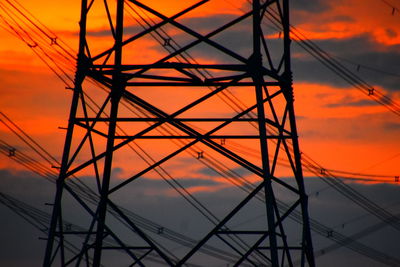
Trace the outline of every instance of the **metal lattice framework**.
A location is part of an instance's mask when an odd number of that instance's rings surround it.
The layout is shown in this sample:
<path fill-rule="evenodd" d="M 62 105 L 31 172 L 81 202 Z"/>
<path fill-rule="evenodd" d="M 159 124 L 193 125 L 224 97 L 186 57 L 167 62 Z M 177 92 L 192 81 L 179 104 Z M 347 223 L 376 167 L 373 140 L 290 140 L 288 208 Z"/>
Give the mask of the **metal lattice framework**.
<path fill-rule="evenodd" d="M 213 1 L 205 0 L 191 4 L 187 1 L 172 15 L 165 15 L 151 6 L 150 1 L 123 0 L 111 1 L 82 1 L 80 42 L 70 115 L 45 257 L 44 266 L 61 265 L 91 266 L 116 265 L 143 266 L 168 265 L 172 266 L 209 264 L 216 266 L 209 258 L 219 258 L 216 262 L 238 266 L 293 266 L 295 261 L 300 260 L 301 266 L 315 266 L 307 210 L 307 198 L 304 188 L 294 109 L 290 53 L 289 14 L 288 0 L 253 0 L 244 12 L 222 16 L 220 24 L 206 33 L 204 28 L 189 27 L 191 11 L 200 13 L 210 8 Z M 228 208 L 217 215 L 195 199 L 189 188 L 167 175 L 165 180 L 187 200 L 191 198 L 211 223 L 201 228 L 208 228 L 193 235 L 193 242 L 175 253 L 171 251 L 169 243 L 162 242 L 165 229 L 160 227 L 157 234 L 146 230 L 121 207 L 119 194 L 125 194 L 141 180 L 147 179 L 156 173 L 163 175 L 173 161 L 188 173 L 201 175 L 199 162 L 219 172 L 244 191 L 235 203 L 226 203 Z M 263 221 L 258 224 L 236 224 L 247 218 L 246 211 L 263 214 Z M 102 13 L 109 26 L 107 30 L 94 31 L 91 22 L 98 26 Z M 80 222 L 79 230 L 64 223 L 74 218 Z M 77 176 L 86 176 L 86 184 L 76 183 Z M 132 147 L 140 148 L 136 156 L 130 156 Z M 272 16 L 276 24 L 267 24 L 267 16 Z M 132 18 L 137 22 L 143 16 L 148 17 L 140 24 L 131 22 Z M 244 152 L 233 148 L 232 144 L 248 149 Z M 225 166 L 229 170 L 240 170 L 244 174 L 233 177 L 238 172 L 224 170 Z M 124 169 L 123 178 L 117 170 L 118 166 Z M 145 56 L 152 47 L 155 55 Z M 148 160 L 143 161 L 138 157 L 140 153 Z M 161 46 L 156 46 L 154 40 L 158 40 Z M 205 175 L 206 180 L 216 176 Z M 130 201 L 137 199 L 133 194 Z M 281 30 L 271 30 L 271 26 Z"/>

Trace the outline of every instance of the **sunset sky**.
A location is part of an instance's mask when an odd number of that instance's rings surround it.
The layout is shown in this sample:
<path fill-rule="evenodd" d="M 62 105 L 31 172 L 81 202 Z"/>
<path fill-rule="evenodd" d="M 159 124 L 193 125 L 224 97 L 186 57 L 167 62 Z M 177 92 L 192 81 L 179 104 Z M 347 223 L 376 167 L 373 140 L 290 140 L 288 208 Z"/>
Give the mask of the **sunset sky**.
<path fill-rule="evenodd" d="M 395 176 L 400 175 L 400 117 L 375 101 L 369 96 L 345 82 L 304 50 L 294 41 L 292 47 L 295 100 L 295 106 L 301 151 L 325 168 L 347 172 L 377 175 L 373 182 L 349 182 L 359 191 L 396 214 L 399 212 L 398 186 L 394 182 Z M 337 1 L 317 0 L 291 0 L 291 24 L 305 36 L 378 91 L 400 104 L 400 3 L 394 0 L 341 0 Z M 5 9 L 6 1 L 0 1 L 0 82 L 0 111 L 5 114 L 59 160 L 61 156 L 65 132 L 58 127 L 66 127 L 72 91 L 34 54 L 35 48 L 23 43 L 2 18 L 7 16 Z M 78 25 L 80 10 L 80 1 L 54 1 L 36 0 L 23 3 L 24 7 L 37 18 L 73 51 L 78 51 Z M 0 155 L 0 191 L 42 208 L 44 202 L 51 202 L 54 188 L 4 155 Z M 311 217 L 322 220 L 332 227 L 365 215 L 365 211 L 346 205 L 347 201 L 320 182 L 316 182 L 312 173 L 305 172 L 311 206 Z M 226 18 L 234 17 L 248 9 L 247 0 L 211 0 L 206 7 L 201 7 L 183 18 L 181 22 L 202 33 L 206 33 L 221 25 Z M 2 222 L 0 230 L 0 242 L 7 242 L 21 226 L 21 235 L 11 242 L 10 251 L 23 241 L 39 250 L 35 253 L 42 253 L 44 241 L 38 245 L 29 239 L 37 239 L 39 233 L 35 233 L 17 216 L 1 206 L 0 214 L 14 223 Z M 177 164 L 168 166 L 174 175 L 188 179 L 203 179 L 202 183 L 194 181 L 191 190 L 199 194 L 228 190 L 230 186 L 217 180 L 207 181 L 200 177 L 202 167 L 194 162 L 193 167 L 198 173 L 188 173 L 180 167 L 188 162 L 183 156 Z M 125 57 L 134 58 L 139 62 L 150 62 L 164 53 L 153 39 L 144 39 L 128 52 Z M 90 37 L 93 41 L 93 51 L 100 51 L 109 46 L 106 40 L 107 23 L 99 10 L 98 16 L 94 16 L 89 27 Z M 380 234 L 364 241 L 370 246 L 390 254 L 395 251 L 394 238 L 400 234 L 393 229 L 384 229 Z M 143 1 L 167 16 L 171 16 L 196 1 L 167 1 Z M 341 250 L 333 255 L 319 258 L 321 266 L 331 266 L 331 257 L 342 263 L 346 257 L 354 257 L 354 264 L 345 266 L 367 266 L 374 263 L 346 250 Z M 160 185 L 157 175 L 149 175 L 150 181 L 140 193 L 144 200 L 156 195 L 159 188 L 166 196 L 157 196 L 157 200 L 168 198 L 170 190 Z M 0 128 L 0 139 L 32 156 L 33 152 L 1 123 Z M 227 35 L 216 40 L 234 44 L 238 51 L 246 51 L 246 39 Z M 138 93 L 161 104 L 167 96 L 158 91 L 148 92 L 138 88 Z M 351 234 L 354 229 L 376 223 L 373 218 L 367 216 L 342 231 Z M 195 56 L 204 62 L 212 63 L 220 59 L 203 51 L 194 51 Z M 11 263 L 18 262 L 18 255 L 1 251 L 0 262 Z M 127 173 L 129 168 L 124 160 L 117 162 L 120 176 Z M 40 261 L 43 254 L 35 255 L 24 250 L 27 256 L 26 261 Z M 178 41 L 184 42 L 186 37 L 167 27 L 168 33 L 175 33 Z M 236 95 L 246 103 L 248 95 L 237 89 Z M 329 243 L 317 240 L 315 246 L 317 251 Z M 169 99 L 178 107 L 188 99 Z M 269 37 L 272 41 L 279 38 L 277 32 L 271 31 Z M 204 107 L 206 111 L 216 109 L 217 102 Z M 141 27 L 131 24 L 128 30 L 134 32 Z M 384 235 L 392 237 L 386 243 L 380 238 Z M 187 97 L 199 97 L 198 93 L 191 92 Z M 220 114 L 227 114 L 226 110 L 219 109 Z M 73 69 L 67 69 L 67 73 L 73 75 Z M 168 147 L 158 147 L 162 150 Z"/>

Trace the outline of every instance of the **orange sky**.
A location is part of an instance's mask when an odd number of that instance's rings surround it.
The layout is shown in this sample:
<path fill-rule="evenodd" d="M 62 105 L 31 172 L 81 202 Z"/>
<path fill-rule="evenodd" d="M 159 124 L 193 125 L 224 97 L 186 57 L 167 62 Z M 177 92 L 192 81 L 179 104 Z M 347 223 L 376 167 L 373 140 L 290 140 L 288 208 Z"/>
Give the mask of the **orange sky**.
<path fill-rule="evenodd" d="M 393 186 L 395 176 L 400 176 L 400 117 L 375 102 L 364 93 L 344 82 L 293 42 L 292 46 L 295 105 L 300 146 L 304 159 L 309 157 L 327 169 L 347 172 L 385 175 L 391 177 L 375 178 L 383 183 L 355 181 L 350 187 L 395 215 L 398 211 L 398 186 Z M 80 1 L 18 0 L 49 29 L 44 30 L 49 36 L 41 40 L 40 46 L 31 48 L 11 33 L 9 26 L 5 24 L 4 1 L 0 1 L 0 111 L 8 116 L 60 161 L 62 153 L 72 93 L 64 87 L 72 85 L 63 74 L 64 84 L 34 52 L 41 53 L 42 47 L 57 56 L 59 46 L 48 46 L 52 42 L 48 37 L 57 37 L 71 48 L 74 56 L 78 46 L 78 24 L 80 12 Z M 400 103 L 400 12 L 392 13 L 392 9 L 381 0 L 340 0 L 336 1 L 318 0 L 291 0 L 292 6 L 291 23 L 306 36 L 367 82 L 379 92 Z M 179 232 L 197 239 L 201 231 L 194 227 L 203 223 L 179 194 L 183 193 L 166 184 L 160 177 L 169 182 L 174 178 L 189 192 L 194 193 L 201 203 L 219 216 L 232 208 L 246 194 L 231 184 L 243 185 L 242 177 L 256 185 L 261 179 L 200 142 L 155 169 L 120 189 L 117 194 L 110 193 L 110 199 L 145 217 L 170 224 Z M 303 166 L 309 200 L 310 217 L 324 224 L 330 229 L 349 236 L 376 223 L 376 219 L 318 179 Z M 121 183 L 127 178 L 180 148 L 189 141 L 174 140 L 174 142 L 139 140 L 116 151 L 113 161 L 111 188 Z M 41 181 L 23 172 L 27 169 L 0 153 L 1 191 L 10 192 L 18 198 L 42 209 L 42 204 L 53 202 L 55 185 L 42 186 Z M 247 10 L 247 0 L 210 0 L 207 4 L 179 19 L 181 23 L 189 25 L 202 34 L 206 34 Z M 169 114 L 209 92 L 209 88 L 167 88 L 131 87 L 131 91 Z M 0 210 L 4 218 L 0 241 L 12 243 L 0 256 L 0 266 L 7 258 L 1 255 L 18 253 L 16 259 L 30 260 L 20 244 L 41 259 L 45 243 L 36 238 L 37 233 L 23 232 L 16 219 L 4 211 Z M 97 54 L 112 45 L 102 1 L 95 0 L 90 18 L 88 39 L 91 51 Z M 132 44 L 124 52 L 124 63 L 151 63 L 168 54 L 152 37 L 146 37 Z M 238 53 L 247 57 L 251 47 L 248 42 L 251 31 L 248 21 L 212 40 L 229 47 L 238 47 Z M 185 113 L 180 117 L 228 117 L 235 113 L 217 96 Z M 257 166 L 261 165 L 259 144 L 254 140 L 226 140 L 224 146 Z M 376 240 L 371 237 L 360 239 L 361 243 L 396 256 L 396 234 L 388 227 L 376 233 Z M 349 251 L 340 250 L 317 260 L 321 266 L 365 266 L 376 263 L 354 264 L 358 256 Z M 170 16 L 197 2 L 197 0 L 143 0 L 141 1 Z M 16 153 L 27 153 L 48 167 L 48 163 L 41 159 L 0 122 L 0 148 L 4 141 L 17 148 Z M 189 51 L 196 60 L 203 63 L 218 63 L 227 59 L 212 50 L 201 51 L 205 46 Z M 254 88 L 236 87 L 230 91 L 248 107 L 255 102 Z M 284 179 L 292 173 L 283 159 L 285 154 L 280 152 L 275 174 L 290 185 L 294 179 Z M 246 123 L 235 123 L 219 133 L 254 134 L 257 130 Z M 162 28 L 174 37 L 179 44 L 183 45 L 195 39 L 172 26 Z M 84 82 L 86 92 L 100 105 L 107 94 L 88 82 Z M 93 177 L 94 169 L 90 166 L 76 173 L 89 186 L 97 190 Z M 131 135 L 149 126 L 145 123 L 120 123 L 121 127 Z M 132 16 L 127 15 L 125 38 L 141 30 Z M 266 26 L 265 31 L 270 47 L 281 41 L 279 32 Z M 289 203 L 293 195 L 274 183 L 274 189 L 278 200 Z M 190 123 L 193 129 L 203 133 L 215 127 L 216 123 Z M 91 158 L 87 142 L 72 167 Z M 58 55 L 57 60 L 68 66 L 65 73 L 73 78 L 73 60 Z M 312 234 L 315 252 L 324 247 L 329 242 Z M 254 209 L 248 213 L 244 211 L 244 223 L 255 219 L 261 210 Z M 95 137 L 93 141 L 98 153 L 104 150 L 106 139 Z M 86 132 L 76 126 L 74 147 Z M 121 106 L 119 115 L 126 116 L 133 113 L 125 106 Z M 81 210 L 73 207 L 71 219 L 79 216 Z M 215 171 L 229 168 L 228 178 Z M 99 160 L 99 171 L 103 170 L 104 160 Z M 100 122 L 98 127 L 105 131 L 108 127 Z M 22 38 L 32 44 L 28 36 L 22 33 Z M 51 213 L 51 207 L 45 206 L 43 210 Z M 270 152 L 276 144 L 269 142 Z M 283 100 L 275 105 L 282 109 Z M 175 128 L 162 128 L 163 133 Z M 214 164 L 214 171 L 205 165 Z M 180 227 L 191 222 L 190 228 Z M 215 75 L 222 75 L 223 71 L 215 71 Z M 204 153 L 204 158 L 199 160 L 199 153 Z M 378 72 L 372 71 L 367 67 L 377 68 Z M 56 173 L 58 168 L 51 168 L 52 173 Z M 154 16 L 144 13 L 157 22 Z M 33 240 L 41 243 L 32 246 Z M 154 130 L 149 134 L 160 134 Z M 25 243 L 22 238 L 30 239 Z"/>
<path fill-rule="evenodd" d="M 313 81 L 295 82 L 295 98 L 296 112 L 299 117 L 298 122 L 301 150 L 328 168 L 348 171 L 399 175 L 399 157 L 393 158 L 399 151 L 400 145 L 398 141 L 399 125 L 399 118 L 383 107 L 375 105 L 337 105 L 369 99 L 355 88 L 323 84 Z M 56 127 L 66 125 L 71 93 L 65 87 L 34 54 L 31 49 L 1 28 L 0 59 L 0 102 L 1 110 L 52 152 L 59 157 L 62 146 L 64 132 Z M 310 39 L 320 40 L 347 39 L 358 36 L 367 35 L 375 41 L 375 49 L 378 53 L 393 50 L 400 54 L 400 13 L 392 17 L 390 8 L 379 1 L 372 1 L 349 0 L 336 2 L 336 6 L 307 18 L 309 14 L 304 11 L 294 11 L 292 23 Z M 77 48 L 77 37 L 79 14 L 79 1 L 63 1 L 51 2 L 38 0 L 24 3 L 26 8 L 73 48 Z M 235 8 L 241 6 L 246 1 L 211 1 L 211 3 L 184 18 L 205 17 L 217 14 L 237 14 L 242 12 Z M 160 51 L 152 49 L 157 46 L 154 40 L 144 40 L 139 44 L 145 48 L 133 51 L 130 57 L 142 57 L 142 61 L 151 60 L 160 55 Z M 160 0 L 151 2 L 158 10 L 165 10 L 166 15 L 174 14 L 196 1 L 185 1 L 184 5 L 178 0 L 170 2 Z M 21 145 L 5 128 L 0 127 L 0 137 L 17 145 Z M 107 24 L 99 17 L 94 17 L 92 27 L 96 31 L 107 28 Z M 16 167 L 12 162 L 2 160 L 1 168 Z M 390 95 L 400 102 L 399 91 L 390 91 Z M 385 93 L 389 91 L 377 83 L 376 88 Z M 94 37 L 100 50 L 102 37 Z M 247 96 L 238 90 L 236 94 L 245 100 Z M 183 103 L 178 99 L 174 99 L 178 105 Z M 147 94 L 147 98 L 153 98 L 152 94 Z M 200 187 L 192 190 L 206 190 Z M 177 172 L 181 177 L 186 174 Z M 159 93 L 155 97 L 163 98 Z M 207 111 L 212 109 L 211 103 Z M 392 66 L 387 66 L 390 71 Z"/>
<path fill-rule="evenodd" d="M 365 1 L 353 0 L 351 1 L 341 0 L 335 2 L 331 9 L 324 12 L 320 12 L 314 16 L 311 20 L 306 21 L 300 25 L 295 25 L 302 28 L 307 36 L 311 39 L 347 38 L 368 33 L 378 42 L 383 45 L 395 45 L 400 43 L 400 36 L 397 34 L 391 34 L 389 32 L 398 33 L 399 18 L 398 14 L 391 15 L 392 9 L 383 3 L 383 1 Z M 341 22 L 336 19 L 342 17 L 352 18 Z M 303 12 L 298 12 L 298 16 L 307 15 Z M 315 23 L 316 20 L 323 23 Z"/>

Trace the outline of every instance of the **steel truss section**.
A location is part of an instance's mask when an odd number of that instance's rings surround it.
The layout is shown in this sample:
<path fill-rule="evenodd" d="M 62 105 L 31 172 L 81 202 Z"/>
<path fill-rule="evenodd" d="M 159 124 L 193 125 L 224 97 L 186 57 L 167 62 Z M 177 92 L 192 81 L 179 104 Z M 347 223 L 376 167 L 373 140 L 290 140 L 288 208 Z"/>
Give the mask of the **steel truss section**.
<path fill-rule="evenodd" d="M 244 5 L 247 10 L 218 16 L 224 22 L 219 26 L 212 26 L 203 19 L 203 25 L 186 26 L 200 14 L 189 16 L 198 10 L 204 13 L 214 1 L 203 0 L 196 3 L 180 1 L 181 10 L 165 15 L 151 6 L 152 1 L 122 0 L 112 1 L 82 0 L 77 68 L 69 120 L 44 261 L 44 266 L 60 265 L 89 266 L 125 265 L 130 266 L 180 266 L 226 264 L 236 266 L 293 266 L 295 261 L 300 260 L 302 266 L 315 266 L 310 231 L 306 196 L 304 187 L 294 109 L 290 49 L 288 0 L 254 0 Z M 127 194 L 140 180 L 147 179 L 154 173 L 158 174 L 205 217 L 209 227 L 196 234 L 175 253 L 171 244 L 163 241 L 169 230 L 163 227 L 152 233 L 123 207 L 119 194 Z M 203 164 L 219 174 L 206 176 L 202 179 L 225 178 L 242 190 L 235 203 L 227 198 L 226 209 L 218 214 L 193 196 L 189 186 L 182 185 L 167 172 L 169 162 L 185 158 L 188 153 L 194 165 L 187 167 L 187 173 L 200 172 L 198 165 Z M 262 223 L 242 223 L 249 211 L 262 216 Z M 140 162 L 135 155 L 133 162 L 128 163 L 128 149 L 133 147 L 145 162 Z M 155 39 L 159 44 L 154 55 L 147 57 L 140 52 L 155 46 Z M 79 231 L 64 223 L 73 219 L 79 221 Z M 107 30 L 94 31 L 93 20 L 96 26 L 108 24 Z M 124 177 L 117 177 L 116 169 L 122 163 Z M 98 23 L 100 14 L 104 14 L 104 22 Z M 275 24 L 267 23 L 266 17 L 272 18 Z M 296 217 L 295 223 L 290 220 L 291 215 Z M 72 243 L 75 250 L 67 250 Z M 82 183 L 82 176 L 88 177 Z M 133 202 L 136 195 L 130 195 Z"/>

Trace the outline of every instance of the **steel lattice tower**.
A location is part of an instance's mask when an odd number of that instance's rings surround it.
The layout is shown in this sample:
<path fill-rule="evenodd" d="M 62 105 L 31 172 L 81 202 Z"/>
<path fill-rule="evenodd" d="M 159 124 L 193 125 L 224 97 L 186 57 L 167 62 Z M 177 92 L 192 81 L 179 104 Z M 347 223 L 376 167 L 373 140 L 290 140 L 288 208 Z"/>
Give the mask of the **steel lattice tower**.
<path fill-rule="evenodd" d="M 217 257 L 219 263 L 249 266 L 315 266 L 308 218 L 307 199 L 304 187 L 293 100 L 288 0 L 254 0 L 247 6 L 248 10 L 234 15 L 220 17 L 226 19 L 206 34 L 204 28 L 189 25 L 188 13 L 207 10 L 212 2 L 205 0 L 190 4 L 181 2 L 183 8 L 166 15 L 150 6 L 152 1 L 123 0 L 111 1 L 82 0 L 78 59 L 68 126 L 47 244 L 44 266 L 61 265 L 116 266 L 121 264 L 147 266 L 163 265 L 178 266 L 194 264 L 210 265 L 208 257 Z M 187 164 L 187 173 L 195 173 L 200 162 L 224 175 L 246 193 L 238 194 L 239 201 L 225 204 L 230 207 L 215 217 L 209 227 L 177 253 L 171 252 L 169 244 L 162 241 L 169 233 L 166 228 L 158 227 L 158 233 L 149 232 L 150 223 L 141 224 L 120 205 L 118 194 L 126 194 L 137 182 L 156 172 L 163 173 L 171 161 L 184 158 L 183 153 L 191 154 L 194 165 Z M 249 209 L 264 216 L 261 224 L 237 224 L 247 218 Z M 148 58 L 140 53 L 141 47 L 154 45 L 154 38 L 162 42 L 154 56 Z M 135 156 L 129 156 L 129 148 L 139 145 L 143 148 L 140 153 L 150 159 L 143 163 Z M 143 29 L 128 22 L 128 15 L 136 19 L 143 13 L 150 22 L 142 21 Z M 93 20 L 99 25 L 106 23 L 110 29 L 94 32 L 87 27 Z M 190 188 L 183 185 L 179 190 L 188 198 Z M 117 173 L 118 164 L 130 167 L 122 173 Z M 245 152 L 233 148 L 233 144 L 242 147 L 253 147 Z M 82 228 L 74 226 L 67 221 L 78 220 Z M 106 21 L 99 22 L 101 11 Z M 116 256 L 119 264 L 112 264 Z M 128 194 L 133 202 L 137 198 Z M 239 170 L 244 174 L 235 176 Z M 240 48 L 240 41 L 246 44 Z"/>

